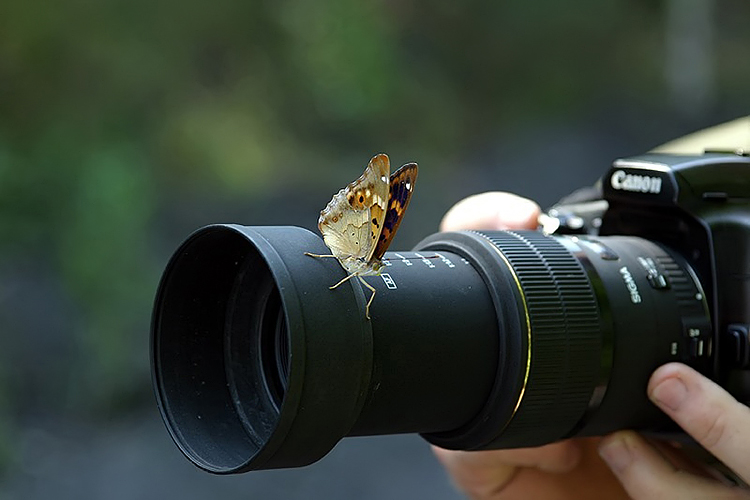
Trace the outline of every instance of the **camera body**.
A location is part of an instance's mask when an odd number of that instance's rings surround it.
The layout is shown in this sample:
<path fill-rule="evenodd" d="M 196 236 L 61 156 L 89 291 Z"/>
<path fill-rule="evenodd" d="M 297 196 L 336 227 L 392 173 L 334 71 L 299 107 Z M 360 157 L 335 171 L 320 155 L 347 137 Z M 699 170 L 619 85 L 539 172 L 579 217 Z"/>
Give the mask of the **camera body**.
<path fill-rule="evenodd" d="M 702 155 L 692 156 L 660 154 L 648 154 L 615 161 L 598 186 L 603 200 L 562 202 L 549 211 L 559 222 L 557 233 L 571 234 L 584 233 L 603 236 L 614 235 L 630 235 L 660 243 L 684 257 L 696 275 L 706 295 L 711 319 L 710 329 L 696 329 L 689 317 L 684 318 L 684 342 L 678 345 L 680 359 L 726 387 L 735 397 L 744 402 L 750 401 L 750 375 L 746 370 L 750 365 L 750 164 L 748 153 L 709 151 Z"/>

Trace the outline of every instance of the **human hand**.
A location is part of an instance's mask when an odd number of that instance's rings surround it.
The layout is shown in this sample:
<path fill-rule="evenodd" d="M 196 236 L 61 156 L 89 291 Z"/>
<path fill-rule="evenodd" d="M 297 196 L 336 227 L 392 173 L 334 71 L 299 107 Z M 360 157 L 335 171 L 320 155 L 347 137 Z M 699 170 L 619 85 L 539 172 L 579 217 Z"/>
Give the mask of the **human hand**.
<path fill-rule="evenodd" d="M 446 468 L 459 488 L 476 500 L 496 500 L 518 498 L 560 499 L 615 498 L 653 499 L 688 498 L 750 498 L 747 492 L 714 479 L 702 465 L 692 462 L 677 449 L 664 442 L 650 442 L 632 431 L 621 431 L 605 438 L 572 439 L 536 448 L 474 452 L 452 451 L 434 448 L 435 453 Z M 746 482 L 750 482 L 750 461 L 744 460 L 750 453 L 750 409 L 739 403 L 720 387 L 685 365 L 671 363 L 656 370 L 647 386 L 650 399 L 708 450 L 730 467 Z M 448 212 L 441 223 L 441 230 L 482 229 L 534 229 L 540 210 L 534 202 L 506 193 L 485 193 L 462 200 Z"/>
<path fill-rule="evenodd" d="M 669 416 L 700 444 L 739 476 L 747 484 L 750 480 L 750 408 L 740 403 L 718 385 L 687 366 L 679 363 L 669 363 L 657 369 L 651 377 L 647 389 L 650 400 Z M 734 486 L 730 486 L 688 463 L 676 463 L 670 455 L 673 450 L 663 448 L 657 449 L 633 431 L 620 431 L 604 439 L 600 446 L 600 452 L 631 497 L 635 499 L 750 499 L 750 492 Z"/>

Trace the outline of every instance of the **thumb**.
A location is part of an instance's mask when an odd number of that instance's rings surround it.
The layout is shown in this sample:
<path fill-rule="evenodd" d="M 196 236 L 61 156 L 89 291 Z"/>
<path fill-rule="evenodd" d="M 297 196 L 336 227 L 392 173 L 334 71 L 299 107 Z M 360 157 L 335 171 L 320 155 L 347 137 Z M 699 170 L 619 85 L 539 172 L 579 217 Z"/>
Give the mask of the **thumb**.
<path fill-rule="evenodd" d="M 482 230 L 527 229 L 534 229 L 538 226 L 537 219 L 541 212 L 540 208 L 535 202 L 513 194 L 504 192 L 487 192 L 468 197 L 460 201 L 451 208 L 443 218 L 440 227 L 441 231 L 453 231 L 469 229 Z"/>

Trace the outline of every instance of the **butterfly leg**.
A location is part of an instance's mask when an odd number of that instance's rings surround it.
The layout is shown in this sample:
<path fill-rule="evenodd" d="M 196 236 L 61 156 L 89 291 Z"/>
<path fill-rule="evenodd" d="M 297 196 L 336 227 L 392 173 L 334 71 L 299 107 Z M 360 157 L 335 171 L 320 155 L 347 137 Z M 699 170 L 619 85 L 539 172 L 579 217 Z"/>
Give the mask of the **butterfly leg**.
<path fill-rule="evenodd" d="M 372 292 L 371 296 L 367 303 L 366 308 L 366 317 L 369 321 L 371 319 L 369 314 L 370 306 L 372 303 L 374 299 L 376 292 L 375 288 L 373 287 L 369 284 L 360 276 L 358 276 L 360 282 Z"/>
<path fill-rule="evenodd" d="M 360 275 L 356 274 L 350 274 L 335 284 L 328 288 L 332 290 L 338 287 L 338 286 L 355 277 L 357 277 L 364 286 L 369 289 L 372 293 L 366 305 L 366 316 L 368 320 L 371 319 L 369 312 L 370 306 L 373 302 L 376 291 L 374 287 L 367 283 Z"/>
<path fill-rule="evenodd" d="M 304 256 L 305 255 L 317 258 L 328 258 L 332 257 L 335 258 L 335 255 L 328 255 L 316 254 L 308 252 L 304 252 Z"/>
<path fill-rule="evenodd" d="M 353 277 L 358 276 L 355 274 L 348 274 L 347 276 L 335 284 L 329 287 L 329 289 L 333 290 Z"/>

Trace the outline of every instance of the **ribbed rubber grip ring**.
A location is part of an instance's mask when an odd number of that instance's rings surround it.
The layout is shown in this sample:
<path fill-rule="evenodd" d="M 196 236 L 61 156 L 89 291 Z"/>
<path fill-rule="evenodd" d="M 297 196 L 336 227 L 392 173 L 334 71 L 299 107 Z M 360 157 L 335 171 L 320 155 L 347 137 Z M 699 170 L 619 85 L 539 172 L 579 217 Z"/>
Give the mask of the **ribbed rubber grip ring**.
<path fill-rule="evenodd" d="M 536 231 L 513 231 L 484 234 L 504 256 L 516 278 L 523 297 L 529 324 L 529 345 L 527 375 L 519 405 L 513 417 L 504 429 L 497 429 L 502 435 L 496 443 L 506 447 L 546 443 L 559 439 L 574 428 L 586 410 L 600 375 L 602 322 L 594 290 L 580 261 L 559 242 Z"/>

